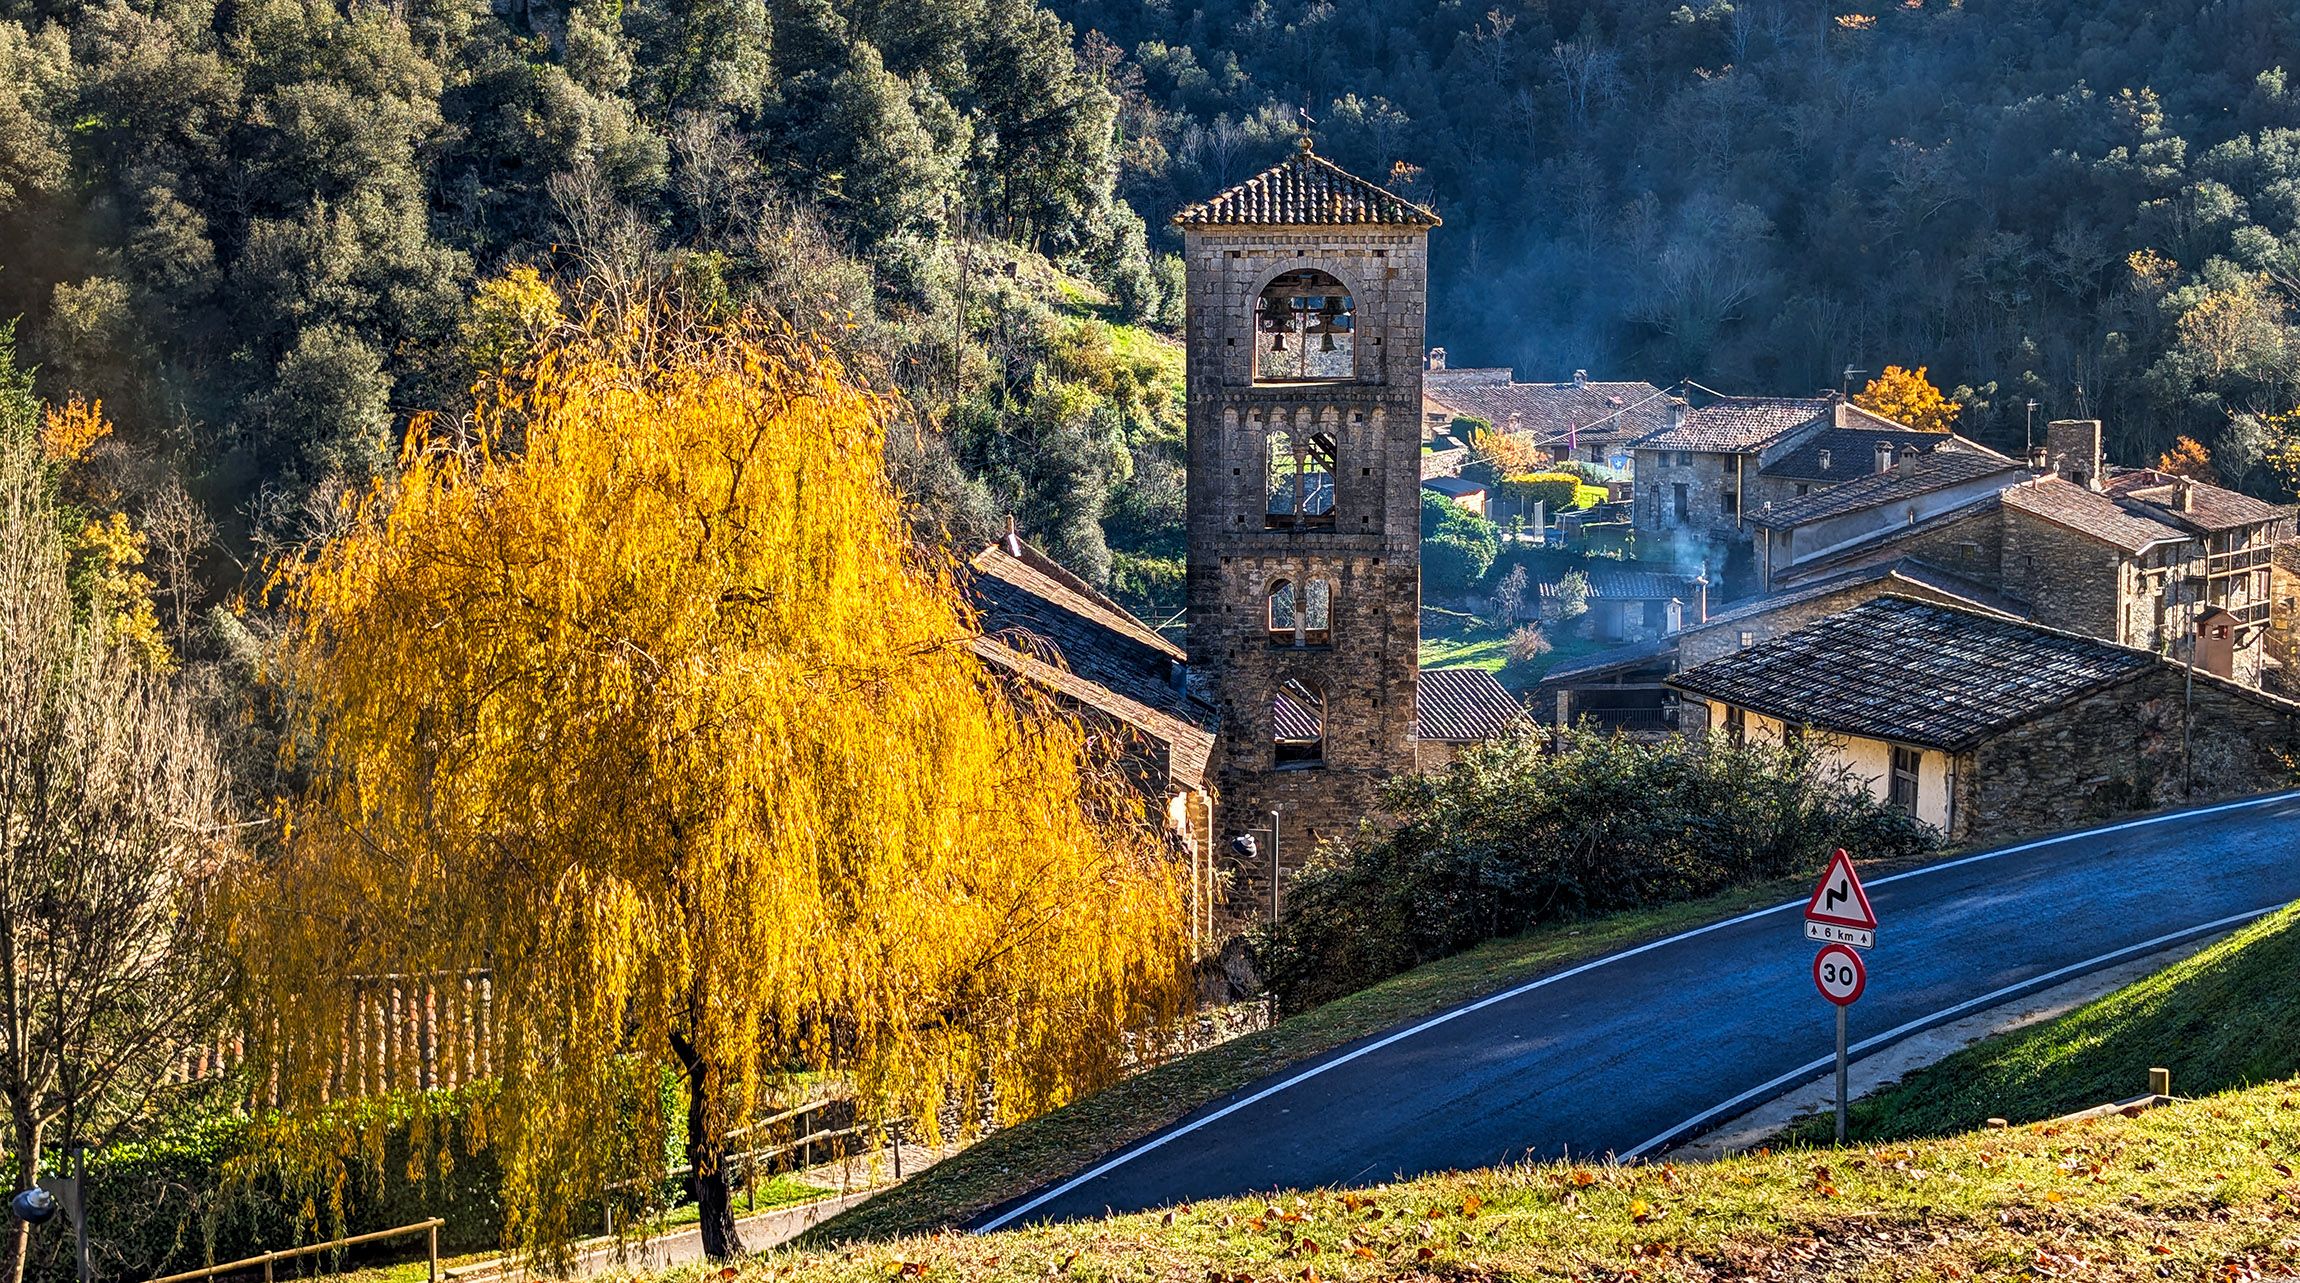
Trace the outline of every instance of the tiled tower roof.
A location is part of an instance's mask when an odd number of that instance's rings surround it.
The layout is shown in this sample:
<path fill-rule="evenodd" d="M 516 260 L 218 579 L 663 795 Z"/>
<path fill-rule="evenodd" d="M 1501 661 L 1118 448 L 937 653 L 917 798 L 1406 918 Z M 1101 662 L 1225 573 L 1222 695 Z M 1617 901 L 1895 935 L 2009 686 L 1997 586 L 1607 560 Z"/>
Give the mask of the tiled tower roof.
<path fill-rule="evenodd" d="M 1295 153 L 1279 164 L 1200 203 L 1185 207 L 1172 220 L 1183 227 L 1234 226 L 1440 225 L 1436 213 L 1404 199 L 1374 183 L 1351 174 L 1314 153 L 1305 137 Z"/>

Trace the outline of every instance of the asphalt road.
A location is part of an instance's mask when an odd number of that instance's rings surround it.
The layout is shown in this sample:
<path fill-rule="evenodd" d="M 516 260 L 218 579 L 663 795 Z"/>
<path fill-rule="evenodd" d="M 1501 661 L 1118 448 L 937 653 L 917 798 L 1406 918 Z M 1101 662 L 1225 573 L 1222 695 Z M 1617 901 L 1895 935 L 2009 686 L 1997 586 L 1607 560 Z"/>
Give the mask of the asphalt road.
<path fill-rule="evenodd" d="M 978 1227 L 1087 1217 L 1262 1190 L 1357 1184 L 1571 1153 L 1642 1158 L 1820 1073 L 1833 1060 L 1833 1010 L 1814 992 L 1799 900 L 1606 956 L 1337 1051 L 1237 1092 L 1069 1180 L 992 1213 Z M 2300 898 L 2300 792 L 2117 824 L 1930 865 L 1867 884 L 1880 924 L 1864 997 L 1850 1011 L 1854 1055 L 2057 981 L 2230 925 Z"/>

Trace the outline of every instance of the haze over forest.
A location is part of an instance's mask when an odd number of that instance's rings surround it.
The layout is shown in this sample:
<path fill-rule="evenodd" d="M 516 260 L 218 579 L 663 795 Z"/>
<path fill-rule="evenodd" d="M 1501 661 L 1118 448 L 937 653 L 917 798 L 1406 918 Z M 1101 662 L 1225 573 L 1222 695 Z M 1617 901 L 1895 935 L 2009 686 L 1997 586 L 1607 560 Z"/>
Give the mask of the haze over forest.
<path fill-rule="evenodd" d="M 338 5 L 315 0 L 0 0 L 0 308 L 44 396 L 99 396 L 118 425 L 117 489 L 139 515 L 182 489 L 218 527 L 179 595 L 210 605 L 257 552 L 324 527 L 329 496 L 385 471 L 411 414 L 462 411 L 475 372 L 515 357 L 540 326 L 623 282 L 662 281 L 704 311 L 764 304 L 837 344 L 866 375 L 907 395 L 893 461 L 925 527 L 971 542 L 1018 514 L 1028 535 L 1146 611 L 1178 600 L 1182 456 L 1173 211 L 1277 159 L 1307 115 L 1322 153 L 1438 208 L 1430 334 L 1461 364 L 1514 364 L 1521 377 L 1690 378 L 1723 391 L 1803 394 L 1889 363 L 1923 367 L 1966 402 L 1965 431 L 2017 448 L 2025 414 L 2105 418 L 2112 456 L 2145 462 L 2186 434 L 2210 446 L 2220 476 L 2265 494 L 2285 492 L 2272 459 L 2300 389 L 2300 12 L 2281 0 L 1996 0 L 1597 2 L 986 0 L 517 0 Z"/>

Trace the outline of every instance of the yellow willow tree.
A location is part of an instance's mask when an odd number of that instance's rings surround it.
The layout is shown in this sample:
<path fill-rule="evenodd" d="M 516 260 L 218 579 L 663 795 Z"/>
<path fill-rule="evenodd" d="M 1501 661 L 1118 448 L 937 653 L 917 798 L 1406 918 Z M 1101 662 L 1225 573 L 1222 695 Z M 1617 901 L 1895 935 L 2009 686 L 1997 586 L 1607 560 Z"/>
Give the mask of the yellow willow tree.
<path fill-rule="evenodd" d="M 305 1110 L 359 1091 L 360 978 L 490 974 L 493 996 L 486 1129 L 503 1162 L 506 1240 L 546 1257 L 573 1239 L 610 1183 L 661 1176 L 663 1142 L 683 1125 L 709 1253 L 739 1252 L 722 1159 L 764 1091 L 805 1070 L 847 1077 L 869 1118 L 973 1116 L 985 1088 L 1006 1118 L 1034 1114 L 1110 1080 L 1178 1014 L 1185 992 L 1177 882 L 1112 770 L 1090 758 L 1080 729 L 993 682 L 965 647 L 971 624 L 947 562 L 910 544 L 880 461 L 885 406 L 806 345 L 750 326 L 698 335 L 633 323 L 563 342 L 514 379 L 485 388 L 465 446 L 445 451 L 415 432 L 397 480 L 359 503 L 347 532 L 280 577 L 292 624 L 278 667 L 310 787 L 293 808 L 284 855 L 238 901 L 253 1027 L 280 1031 L 259 1073 Z"/>

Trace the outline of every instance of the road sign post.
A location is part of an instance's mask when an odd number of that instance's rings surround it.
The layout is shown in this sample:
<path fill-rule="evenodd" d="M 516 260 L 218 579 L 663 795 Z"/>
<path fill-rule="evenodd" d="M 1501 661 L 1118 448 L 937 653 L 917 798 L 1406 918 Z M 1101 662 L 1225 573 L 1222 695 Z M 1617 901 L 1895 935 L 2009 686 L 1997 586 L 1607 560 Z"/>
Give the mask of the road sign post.
<path fill-rule="evenodd" d="M 1835 1135 L 1840 1145 L 1846 1140 L 1848 1103 L 1848 1009 L 1865 991 L 1866 970 L 1857 949 L 1874 948 L 1877 919 L 1846 850 L 1836 849 L 1808 903 L 1805 916 L 1805 937 L 1824 943 L 1813 962 L 1814 981 L 1822 996 L 1835 1006 Z"/>
<path fill-rule="evenodd" d="M 1836 1044 L 1835 1067 L 1836 1104 L 1836 1135 L 1839 1143 L 1844 1142 L 1847 1117 L 1848 1064 L 1847 1009 L 1864 993 L 1866 981 L 1865 966 L 1857 952 L 1846 944 L 1834 943 L 1825 946 L 1815 957 L 1813 967 L 1815 985 L 1823 997 L 1836 1007 Z"/>

